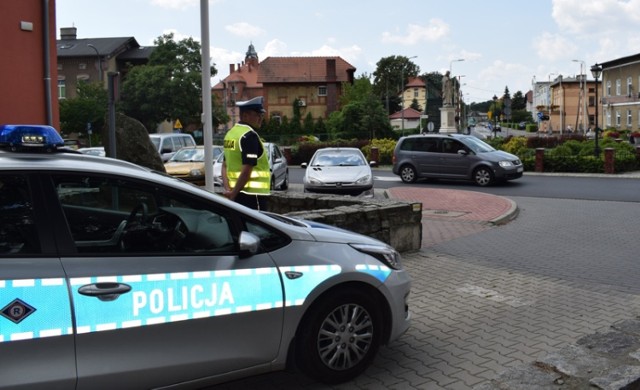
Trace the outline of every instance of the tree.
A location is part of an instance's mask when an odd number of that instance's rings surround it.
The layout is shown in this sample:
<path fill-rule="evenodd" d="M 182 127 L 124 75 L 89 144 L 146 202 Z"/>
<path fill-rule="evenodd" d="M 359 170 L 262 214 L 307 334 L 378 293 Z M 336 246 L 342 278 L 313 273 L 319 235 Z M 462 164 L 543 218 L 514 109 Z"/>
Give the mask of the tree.
<path fill-rule="evenodd" d="M 400 110 L 400 101 L 399 96 L 410 77 L 417 77 L 420 71 L 419 67 L 410 61 L 410 59 L 404 56 L 389 56 L 381 59 L 376 65 L 376 69 L 373 74 L 374 78 L 373 85 L 373 94 L 378 97 L 387 109 L 388 115 Z M 392 100 L 393 95 L 397 98 Z"/>
<path fill-rule="evenodd" d="M 108 99 L 107 92 L 99 83 L 88 83 L 80 82 L 78 85 L 78 93 L 76 98 L 60 100 L 60 109 L 61 133 L 68 134 L 75 132 L 85 132 L 89 123 L 97 138 L 101 128 L 104 126 L 106 116 Z"/>
<path fill-rule="evenodd" d="M 200 44 L 191 38 L 182 39 L 178 42 L 174 41 L 173 33 L 158 37 L 154 42 L 157 46 L 151 55 L 148 64 L 144 65 L 131 67 L 122 85 L 121 102 L 120 107 L 125 114 L 141 121 L 149 129 L 153 129 L 159 123 L 165 120 L 172 121 L 179 119 L 184 123 L 201 123 L 200 114 L 202 110 L 201 97 L 201 78 L 202 70 L 201 63 Z M 216 109 L 216 103 L 212 98 L 213 128 L 225 119 L 218 117 L 222 111 Z M 212 77 L 218 72 L 212 65 L 211 70 Z"/>
<path fill-rule="evenodd" d="M 410 108 L 411 108 L 419 112 L 422 112 L 422 108 L 419 104 L 416 98 L 414 98 L 411 103 Z"/>
<path fill-rule="evenodd" d="M 341 98 L 341 111 L 332 113 L 327 122 L 327 127 L 332 138 L 356 139 L 369 139 L 373 137 L 378 137 L 393 136 L 387 113 L 380 100 L 373 92 L 373 88 L 369 76 L 363 75 L 355 79 L 353 85 L 346 83 L 343 86 L 343 94 Z"/>

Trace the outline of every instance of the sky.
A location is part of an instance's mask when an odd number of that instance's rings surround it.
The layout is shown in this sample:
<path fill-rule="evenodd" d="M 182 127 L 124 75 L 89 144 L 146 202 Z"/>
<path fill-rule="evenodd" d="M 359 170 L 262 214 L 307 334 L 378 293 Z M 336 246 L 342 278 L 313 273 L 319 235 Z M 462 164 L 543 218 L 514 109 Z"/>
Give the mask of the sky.
<path fill-rule="evenodd" d="M 271 56 L 339 56 L 356 68 L 356 76 L 372 76 L 378 61 L 388 56 L 405 56 L 418 66 L 421 74 L 451 70 L 451 75 L 459 78 L 466 103 L 483 102 L 504 94 L 506 87 L 511 94 L 530 91 L 534 82 L 552 81 L 557 76 L 574 77 L 582 72 L 592 79 L 590 69 L 592 65 L 640 53 L 640 0 L 412 0 L 367 0 L 275 0 L 267 1 L 245 0 L 209 0 L 209 37 L 211 60 L 219 72 L 213 77 L 212 85 L 229 75 L 229 64 L 241 63 L 250 44 L 254 45 L 261 61 Z M 141 46 L 150 46 L 161 35 L 172 32 L 177 40 L 189 37 L 201 42 L 201 0 L 112 0 L 106 1 L 56 0 L 57 38 L 61 27 L 76 27 L 78 38 L 134 37 Z"/>

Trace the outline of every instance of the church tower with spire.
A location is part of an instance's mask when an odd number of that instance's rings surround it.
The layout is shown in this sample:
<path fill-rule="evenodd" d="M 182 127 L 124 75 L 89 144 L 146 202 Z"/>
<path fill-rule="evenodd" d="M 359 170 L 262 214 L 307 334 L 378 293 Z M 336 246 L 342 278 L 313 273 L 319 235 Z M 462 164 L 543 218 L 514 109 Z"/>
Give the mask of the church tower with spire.
<path fill-rule="evenodd" d="M 245 59 L 245 63 L 255 67 L 259 64 L 258 54 L 257 53 L 253 44 L 251 42 L 246 53 Z"/>

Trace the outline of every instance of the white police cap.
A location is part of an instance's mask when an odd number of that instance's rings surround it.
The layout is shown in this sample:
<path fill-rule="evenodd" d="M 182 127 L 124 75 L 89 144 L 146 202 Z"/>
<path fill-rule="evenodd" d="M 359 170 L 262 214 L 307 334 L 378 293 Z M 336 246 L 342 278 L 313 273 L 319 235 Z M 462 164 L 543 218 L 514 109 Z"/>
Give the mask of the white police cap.
<path fill-rule="evenodd" d="M 263 113 L 266 112 L 263 106 L 263 96 L 259 96 L 246 101 L 240 101 L 236 102 L 236 106 L 238 106 L 239 107 L 241 111 L 247 110 L 251 110 Z"/>

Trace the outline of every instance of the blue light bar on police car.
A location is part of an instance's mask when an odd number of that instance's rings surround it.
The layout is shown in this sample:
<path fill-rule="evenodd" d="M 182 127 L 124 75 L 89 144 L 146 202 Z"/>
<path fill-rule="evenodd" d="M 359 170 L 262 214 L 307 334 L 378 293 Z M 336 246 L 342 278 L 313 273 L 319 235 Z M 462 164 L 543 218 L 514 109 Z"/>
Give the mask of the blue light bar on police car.
<path fill-rule="evenodd" d="M 6 124 L 0 126 L 0 147 L 8 147 L 11 151 L 16 151 L 23 148 L 32 148 L 41 149 L 45 151 L 53 151 L 60 147 L 64 146 L 64 141 L 60 135 L 53 127 L 45 125 L 16 125 Z"/>

